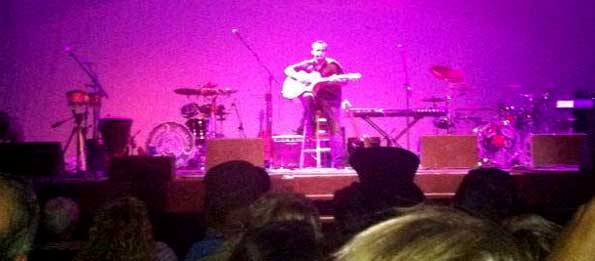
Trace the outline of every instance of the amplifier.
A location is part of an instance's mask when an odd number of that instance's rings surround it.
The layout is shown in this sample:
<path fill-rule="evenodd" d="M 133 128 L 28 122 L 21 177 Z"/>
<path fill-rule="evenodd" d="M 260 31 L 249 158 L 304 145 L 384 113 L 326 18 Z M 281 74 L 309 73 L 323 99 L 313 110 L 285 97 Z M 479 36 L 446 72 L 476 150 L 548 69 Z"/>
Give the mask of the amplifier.
<path fill-rule="evenodd" d="M 264 167 L 264 145 L 263 140 L 259 138 L 241 139 L 233 139 L 222 138 L 218 139 L 208 139 L 206 143 L 206 167 L 207 171 L 212 167 L 227 161 L 238 160 L 242 160 L 247 161 L 255 165 L 255 166 Z"/>
<path fill-rule="evenodd" d="M 272 158 L 271 166 L 274 168 L 297 168 L 299 165 L 299 160 L 301 148 L 303 137 L 302 135 L 276 135 L 272 137 L 273 144 L 272 147 Z"/>
<path fill-rule="evenodd" d="M 477 137 L 474 135 L 438 135 L 436 136 L 422 136 L 420 140 L 421 146 L 421 168 L 471 168 L 476 166 L 479 159 L 477 144 Z"/>
<path fill-rule="evenodd" d="M 530 139 L 529 147 L 527 150 L 530 161 L 530 165 L 533 167 L 550 167 L 570 165 L 579 165 L 581 148 L 584 144 L 586 138 L 586 134 L 531 134 Z"/>

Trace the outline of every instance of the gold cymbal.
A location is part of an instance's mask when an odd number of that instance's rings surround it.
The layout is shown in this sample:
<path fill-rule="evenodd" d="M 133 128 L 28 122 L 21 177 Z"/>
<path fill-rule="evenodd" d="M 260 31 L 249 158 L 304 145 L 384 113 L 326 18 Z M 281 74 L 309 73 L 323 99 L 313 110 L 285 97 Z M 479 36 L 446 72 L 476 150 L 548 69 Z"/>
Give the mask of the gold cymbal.
<path fill-rule="evenodd" d="M 446 81 L 450 83 L 460 83 L 464 82 L 464 75 L 462 70 L 449 68 L 450 67 L 439 65 L 435 65 L 430 68 L 431 73 L 437 78 L 440 80 L 442 80 Z"/>

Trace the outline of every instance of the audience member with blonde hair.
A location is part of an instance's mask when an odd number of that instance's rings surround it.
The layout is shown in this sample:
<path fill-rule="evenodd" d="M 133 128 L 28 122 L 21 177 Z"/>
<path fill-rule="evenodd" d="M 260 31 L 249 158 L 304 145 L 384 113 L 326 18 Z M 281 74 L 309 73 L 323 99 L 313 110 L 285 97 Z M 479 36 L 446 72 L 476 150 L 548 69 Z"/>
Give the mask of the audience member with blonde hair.
<path fill-rule="evenodd" d="M 576 212 L 572 220 L 565 226 L 561 235 L 554 245 L 554 247 L 548 259 L 550 261 L 564 261 L 568 260 L 577 261 L 590 261 L 595 259 L 595 196 L 589 202 L 579 208 Z"/>
<path fill-rule="evenodd" d="M 34 192 L 28 184 L 19 178 L 0 173 L 0 260 L 5 260 L 9 261 L 16 260 L 27 260 L 27 256 L 31 248 L 36 233 L 39 216 L 39 207 Z"/>
<path fill-rule="evenodd" d="M 504 229 L 490 222 L 473 217 L 463 212 L 451 208 L 439 207 L 420 207 L 412 210 L 402 215 L 375 225 L 358 234 L 335 254 L 336 259 L 343 261 L 378 260 L 395 260 L 422 261 L 431 260 L 435 261 L 446 260 L 481 260 L 498 261 L 525 260 L 512 235 Z"/>
<path fill-rule="evenodd" d="M 503 221 L 503 226 L 507 228 L 511 232 L 526 255 L 527 260 L 535 261 L 544 260 L 549 255 L 556 240 L 558 239 L 562 229 L 561 226 L 538 215 L 532 214 L 526 214 L 509 218 Z"/>

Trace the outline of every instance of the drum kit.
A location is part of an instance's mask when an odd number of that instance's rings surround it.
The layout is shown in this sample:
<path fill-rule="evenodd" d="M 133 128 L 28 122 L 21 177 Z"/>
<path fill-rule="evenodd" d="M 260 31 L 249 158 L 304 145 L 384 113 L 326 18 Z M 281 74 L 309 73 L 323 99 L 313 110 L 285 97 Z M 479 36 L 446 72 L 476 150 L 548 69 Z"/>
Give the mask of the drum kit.
<path fill-rule="evenodd" d="M 146 146 L 149 155 L 155 156 L 162 155 L 174 156 L 177 168 L 200 169 L 204 170 L 205 154 L 206 149 L 205 144 L 207 139 L 224 137 L 222 130 L 223 124 L 228 114 L 224 105 L 220 103 L 219 98 L 226 98 L 238 91 L 236 89 L 226 88 L 220 88 L 215 84 L 209 82 L 196 88 L 178 88 L 174 90 L 174 93 L 192 98 L 196 98 L 198 100 L 183 105 L 180 110 L 180 114 L 185 120 L 185 124 L 180 124 L 176 122 L 166 122 L 158 125 L 151 131 L 147 140 Z"/>
<path fill-rule="evenodd" d="M 444 107 L 447 112 L 447 116 L 436 118 L 433 123 L 436 129 L 444 129 L 450 134 L 457 132 L 470 132 L 478 136 L 478 149 L 483 163 L 504 167 L 511 167 L 526 163 L 524 158 L 527 139 L 531 133 L 547 133 L 559 131 L 564 131 L 555 127 L 555 105 L 550 92 L 538 93 L 521 93 L 506 100 L 498 103 L 497 107 L 452 108 L 453 100 L 473 90 L 470 86 L 465 84 L 462 71 L 444 66 L 432 66 L 431 71 L 436 78 L 447 82 L 447 94 L 445 98 L 439 97 L 429 97 L 422 99 L 422 102 L 431 103 L 433 107 Z M 520 85 L 514 85 L 509 88 L 515 88 L 514 92 L 520 91 Z"/>

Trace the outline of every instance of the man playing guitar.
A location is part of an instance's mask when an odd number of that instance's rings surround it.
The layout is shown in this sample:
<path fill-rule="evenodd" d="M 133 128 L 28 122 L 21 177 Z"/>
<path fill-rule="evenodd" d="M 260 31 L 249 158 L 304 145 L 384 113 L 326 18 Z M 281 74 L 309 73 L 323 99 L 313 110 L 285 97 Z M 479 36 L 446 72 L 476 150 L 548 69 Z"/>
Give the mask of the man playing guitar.
<path fill-rule="evenodd" d="M 345 79 L 337 76 L 341 76 L 343 71 L 338 62 L 333 59 L 326 57 L 327 48 L 328 44 L 323 41 L 314 41 L 312 45 L 311 53 L 313 58 L 289 66 L 283 71 L 288 77 L 283 87 L 283 95 L 287 98 L 299 98 L 302 103 L 304 109 L 300 126 L 297 130 L 299 134 L 303 134 L 303 128 L 311 128 L 307 130 L 312 130 L 314 125 L 314 119 L 316 111 L 320 111 L 326 119 L 329 127 L 331 155 L 332 155 L 332 167 L 339 168 L 343 168 L 345 160 L 345 152 L 340 127 L 340 120 L 341 88 Z M 308 133 L 313 133 L 313 131 L 308 131 Z"/>

